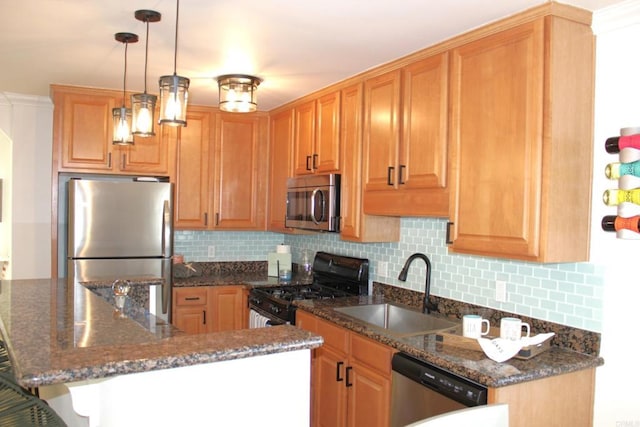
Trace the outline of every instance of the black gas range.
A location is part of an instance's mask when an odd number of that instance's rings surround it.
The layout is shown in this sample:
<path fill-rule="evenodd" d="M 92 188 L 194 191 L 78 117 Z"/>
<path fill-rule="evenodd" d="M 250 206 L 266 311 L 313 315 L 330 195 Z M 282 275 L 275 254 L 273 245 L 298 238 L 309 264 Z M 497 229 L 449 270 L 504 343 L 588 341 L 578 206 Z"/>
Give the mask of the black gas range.
<path fill-rule="evenodd" d="M 295 301 L 314 299 L 327 299 L 368 294 L 369 268 L 369 259 L 356 258 L 322 252 L 317 252 L 313 264 L 313 282 L 309 284 L 298 284 L 294 282 L 271 287 L 254 288 L 250 291 L 249 298 L 250 317 L 249 322 L 251 327 L 258 327 L 283 324 L 295 324 Z"/>

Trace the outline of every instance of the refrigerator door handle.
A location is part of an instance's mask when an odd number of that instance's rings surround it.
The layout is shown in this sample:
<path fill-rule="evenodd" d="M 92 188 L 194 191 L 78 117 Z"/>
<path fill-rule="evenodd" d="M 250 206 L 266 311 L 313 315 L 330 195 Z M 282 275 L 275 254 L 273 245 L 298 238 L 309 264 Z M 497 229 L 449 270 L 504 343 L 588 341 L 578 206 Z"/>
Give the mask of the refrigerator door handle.
<path fill-rule="evenodd" d="M 171 305 L 172 289 L 172 259 L 164 259 L 162 265 L 162 275 L 161 300 L 161 304 L 162 314 L 167 316 L 162 316 L 169 322 L 171 322 L 171 313 L 168 311 Z"/>
<path fill-rule="evenodd" d="M 172 224 L 171 223 L 171 214 L 169 201 L 165 199 L 163 207 L 162 235 L 162 256 L 167 257 L 172 256 L 171 243 L 172 234 L 171 231 Z"/>

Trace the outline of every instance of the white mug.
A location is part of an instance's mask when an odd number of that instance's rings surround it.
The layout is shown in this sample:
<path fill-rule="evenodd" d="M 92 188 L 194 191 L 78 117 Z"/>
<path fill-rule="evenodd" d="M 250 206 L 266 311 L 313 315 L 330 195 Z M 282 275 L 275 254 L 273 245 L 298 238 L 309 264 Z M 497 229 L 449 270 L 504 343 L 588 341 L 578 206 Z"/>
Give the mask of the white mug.
<path fill-rule="evenodd" d="M 526 330 L 524 337 L 529 337 L 530 333 L 530 328 L 529 324 L 521 321 L 521 319 L 510 317 L 506 317 L 501 319 L 500 324 L 500 337 L 504 339 L 515 341 L 519 340 L 523 337 L 522 332 L 523 326 Z"/>
<path fill-rule="evenodd" d="M 469 338 L 474 338 L 476 339 L 488 334 L 490 329 L 490 324 L 488 320 L 483 318 L 478 315 L 463 315 L 463 336 Z M 486 331 L 483 331 L 483 325 L 486 324 Z"/>

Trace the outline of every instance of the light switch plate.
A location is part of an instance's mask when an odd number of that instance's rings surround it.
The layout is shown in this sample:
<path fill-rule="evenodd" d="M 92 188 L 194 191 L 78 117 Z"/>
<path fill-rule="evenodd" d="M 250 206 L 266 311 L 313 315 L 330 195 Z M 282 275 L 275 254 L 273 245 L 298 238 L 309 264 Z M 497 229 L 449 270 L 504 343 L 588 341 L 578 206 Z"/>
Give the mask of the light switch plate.
<path fill-rule="evenodd" d="M 212 246 L 208 246 L 208 258 L 214 258 L 215 256 L 215 246 L 211 245 Z"/>
<path fill-rule="evenodd" d="M 388 262 L 383 261 L 379 261 L 378 264 L 378 275 L 382 276 L 383 277 L 387 277 L 388 275 Z"/>

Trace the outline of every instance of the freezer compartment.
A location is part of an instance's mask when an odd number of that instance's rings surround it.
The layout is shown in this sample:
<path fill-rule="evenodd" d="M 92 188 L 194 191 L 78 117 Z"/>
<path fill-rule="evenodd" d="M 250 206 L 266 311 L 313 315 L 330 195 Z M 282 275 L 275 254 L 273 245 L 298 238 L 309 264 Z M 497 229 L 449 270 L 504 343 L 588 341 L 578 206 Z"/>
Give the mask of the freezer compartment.
<path fill-rule="evenodd" d="M 111 283 L 117 279 L 126 279 L 136 281 L 143 280 L 153 282 L 157 280 L 158 284 L 149 286 L 149 302 L 148 309 L 150 313 L 168 322 L 171 321 L 172 270 L 172 260 L 168 258 L 138 258 L 134 259 L 69 259 L 67 267 L 68 277 L 71 282 L 79 284 L 97 282 Z"/>
<path fill-rule="evenodd" d="M 68 182 L 68 243 L 67 258 L 97 258 L 168 257 L 172 255 L 172 211 L 173 207 L 172 184 L 155 182 L 140 182 L 102 181 L 78 179 L 73 179 Z"/>

